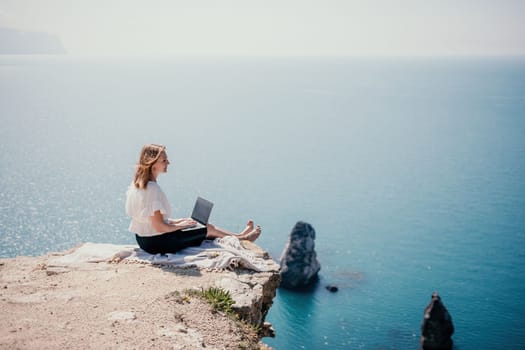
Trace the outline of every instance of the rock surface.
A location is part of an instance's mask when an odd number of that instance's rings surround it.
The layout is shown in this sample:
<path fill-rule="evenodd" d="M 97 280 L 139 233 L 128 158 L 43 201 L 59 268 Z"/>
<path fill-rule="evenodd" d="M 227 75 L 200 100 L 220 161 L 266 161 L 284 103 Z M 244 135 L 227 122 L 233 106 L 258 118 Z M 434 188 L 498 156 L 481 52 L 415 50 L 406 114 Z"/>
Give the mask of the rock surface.
<path fill-rule="evenodd" d="M 278 265 L 269 259 L 269 263 L 274 265 L 275 269 L 268 272 L 241 270 L 214 272 L 189 268 L 183 269 L 131 263 L 86 263 L 69 267 L 53 267 L 46 263 L 58 254 L 50 254 L 39 257 L 20 257 L 9 259 L 0 259 L 0 348 L 47 349 L 119 349 L 123 348 L 196 349 L 257 349 L 265 347 L 253 327 L 247 326 L 211 309 L 210 305 L 196 297 L 186 297 L 184 292 L 191 289 L 205 289 L 209 287 L 220 287 L 230 292 L 235 303 L 232 308 L 240 313 L 240 317 L 262 328 L 271 328 L 263 321 L 271 305 L 279 283 Z M 250 249 L 262 251 L 252 243 L 246 242 Z"/>
<path fill-rule="evenodd" d="M 320 267 L 315 250 L 315 230 L 311 225 L 305 222 L 297 222 L 289 236 L 288 240 L 280 259 L 281 277 L 281 287 L 292 289 L 301 289 L 309 287 L 318 280 L 318 274 Z"/>
<path fill-rule="evenodd" d="M 431 301 L 424 311 L 424 319 L 422 323 L 422 327 L 421 348 L 424 350 L 448 350 L 452 349 L 453 343 L 451 337 L 454 331 L 452 319 L 437 292 L 433 292 Z"/>

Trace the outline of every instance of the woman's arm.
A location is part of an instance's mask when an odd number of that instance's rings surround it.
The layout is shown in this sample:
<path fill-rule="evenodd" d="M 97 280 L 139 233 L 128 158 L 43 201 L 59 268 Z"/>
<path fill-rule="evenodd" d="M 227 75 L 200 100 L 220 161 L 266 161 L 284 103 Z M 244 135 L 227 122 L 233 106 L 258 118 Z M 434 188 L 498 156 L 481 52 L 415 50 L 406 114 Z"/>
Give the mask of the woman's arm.
<path fill-rule="evenodd" d="M 152 225 L 156 232 L 162 233 L 175 231 L 189 227 L 191 227 L 197 223 L 193 220 L 189 219 L 169 220 L 168 219 L 168 223 L 165 222 L 161 213 L 160 210 L 155 211 L 153 216 L 150 217 L 151 221 L 152 221 Z"/>

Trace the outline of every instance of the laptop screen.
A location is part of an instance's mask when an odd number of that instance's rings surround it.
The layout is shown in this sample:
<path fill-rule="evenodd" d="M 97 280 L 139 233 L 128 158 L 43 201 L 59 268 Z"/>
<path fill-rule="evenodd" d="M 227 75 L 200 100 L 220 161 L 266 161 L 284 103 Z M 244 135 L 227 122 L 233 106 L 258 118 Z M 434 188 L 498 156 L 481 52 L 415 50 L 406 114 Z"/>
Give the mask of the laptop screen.
<path fill-rule="evenodd" d="M 198 222 L 205 225 L 207 223 L 213 207 L 213 203 L 203 198 L 199 197 L 198 197 L 195 203 L 195 204 L 191 217 Z"/>

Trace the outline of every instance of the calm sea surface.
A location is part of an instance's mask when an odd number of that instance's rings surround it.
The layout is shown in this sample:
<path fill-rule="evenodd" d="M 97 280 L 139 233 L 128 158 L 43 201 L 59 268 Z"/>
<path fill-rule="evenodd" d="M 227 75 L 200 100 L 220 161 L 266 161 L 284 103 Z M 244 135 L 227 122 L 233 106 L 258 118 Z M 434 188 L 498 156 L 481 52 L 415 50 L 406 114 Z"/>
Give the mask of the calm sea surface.
<path fill-rule="evenodd" d="M 187 216 L 197 194 L 215 201 L 213 223 L 238 231 L 250 217 L 264 228 L 259 243 L 278 261 L 292 227 L 298 219 L 311 223 L 317 231 L 316 250 L 322 267 L 319 287 L 311 293 L 294 293 L 280 290 L 267 318 L 277 331 L 277 337 L 265 341 L 277 349 L 417 349 L 423 312 L 433 291 L 439 292 L 453 319 L 456 331 L 453 338 L 458 349 L 525 349 L 525 217 L 525 58 L 417 58 L 261 59 L 254 58 L 180 59 L 106 59 L 0 55 L 0 257 L 41 254 L 66 249 L 83 242 L 134 243 L 124 212 L 124 197 L 140 147 L 147 142 L 166 144 L 172 165 L 159 180 L 179 216 Z M 339 293 L 331 294 L 323 288 L 327 283 L 339 285 Z"/>

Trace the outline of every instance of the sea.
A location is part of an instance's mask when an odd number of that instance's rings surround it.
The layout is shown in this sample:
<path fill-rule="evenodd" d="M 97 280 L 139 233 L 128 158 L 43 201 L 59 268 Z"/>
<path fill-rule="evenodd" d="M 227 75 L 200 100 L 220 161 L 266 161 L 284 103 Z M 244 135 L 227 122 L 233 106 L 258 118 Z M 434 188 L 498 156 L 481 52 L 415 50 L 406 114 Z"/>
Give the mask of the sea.
<path fill-rule="evenodd" d="M 211 220 L 215 225 L 239 232 L 250 218 L 264 230 L 257 243 L 278 262 L 294 225 L 299 221 L 309 222 L 316 230 L 315 249 L 321 266 L 318 285 L 307 293 L 279 289 L 266 319 L 274 326 L 276 337 L 263 340 L 276 349 L 419 349 L 423 311 L 436 291 L 451 315 L 455 330 L 452 337 L 456 349 L 525 349 L 525 147 L 525 57 L 489 56 L 370 57 L 139 57 L 5 56 L 0 57 L 0 258 L 41 254 L 68 249 L 84 242 L 135 244 L 124 209 L 125 196 L 141 147 L 147 143 L 166 144 L 171 166 L 158 180 L 171 202 L 177 217 L 188 217 L 197 194 L 215 202 Z M 328 284 L 339 287 L 335 294 L 325 289 Z"/>

